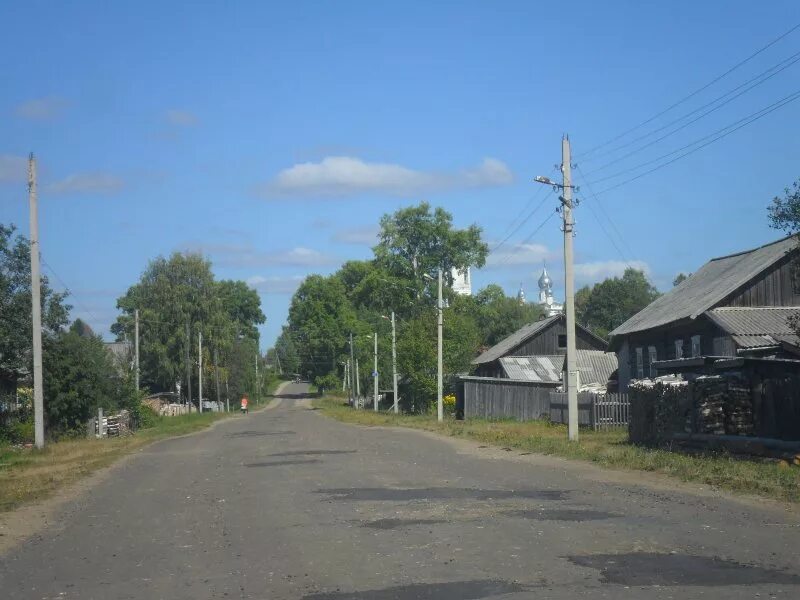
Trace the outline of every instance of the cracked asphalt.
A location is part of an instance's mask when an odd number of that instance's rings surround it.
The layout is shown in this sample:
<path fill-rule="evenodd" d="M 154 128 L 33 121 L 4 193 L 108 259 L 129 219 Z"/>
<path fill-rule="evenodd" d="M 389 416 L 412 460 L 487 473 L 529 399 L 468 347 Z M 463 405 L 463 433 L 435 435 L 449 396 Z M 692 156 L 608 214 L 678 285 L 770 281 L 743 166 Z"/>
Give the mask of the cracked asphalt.
<path fill-rule="evenodd" d="M 540 457 L 511 457 L 473 444 L 409 430 L 358 427 L 331 421 L 312 409 L 304 385 L 290 385 L 269 410 L 226 421 L 203 433 L 153 444 L 116 467 L 86 494 L 64 503 L 43 530 L 0 557 L 0 599 L 169 599 L 246 598 L 300 600 L 444 600 L 548 598 L 677 599 L 800 598 L 800 518 L 796 510 L 693 491 L 686 486 L 654 486 L 644 481 L 587 476 L 586 466 Z"/>

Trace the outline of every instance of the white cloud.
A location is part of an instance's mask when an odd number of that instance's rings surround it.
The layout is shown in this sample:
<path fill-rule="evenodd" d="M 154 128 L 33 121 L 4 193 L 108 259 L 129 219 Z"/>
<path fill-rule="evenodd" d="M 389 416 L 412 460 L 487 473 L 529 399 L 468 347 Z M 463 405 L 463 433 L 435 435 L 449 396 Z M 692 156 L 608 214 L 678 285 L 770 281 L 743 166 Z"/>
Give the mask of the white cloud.
<path fill-rule="evenodd" d="M 499 268 L 517 266 L 542 265 L 544 261 L 553 258 L 553 253 L 545 246 L 541 244 L 531 243 L 527 244 L 517 244 L 500 248 L 488 256 L 486 266 L 488 268 Z"/>
<path fill-rule="evenodd" d="M 255 275 L 247 278 L 246 282 L 249 286 L 258 291 L 263 293 L 280 294 L 292 294 L 299 286 L 306 277 L 298 275 L 282 277 L 278 276 L 266 277 L 259 275 Z"/>
<path fill-rule="evenodd" d="M 586 263 L 579 263 L 574 265 L 574 271 L 576 279 L 585 282 L 594 282 L 603 280 L 607 278 L 621 276 L 627 268 L 631 268 L 644 271 L 645 275 L 650 273 L 650 267 L 645 261 L 636 261 L 626 262 L 618 260 L 609 260 Z"/>
<path fill-rule="evenodd" d="M 16 106 L 15 113 L 19 117 L 31 120 L 50 120 L 58 117 L 63 111 L 68 103 L 65 100 L 57 97 L 45 97 L 47 98 L 31 99 L 24 102 Z"/>
<path fill-rule="evenodd" d="M 47 188 L 48 191 L 55 194 L 67 194 L 71 193 L 88 194 L 114 194 L 120 192 L 125 186 L 125 182 L 121 179 L 113 175 L 106 173 L 87 173 L 85 174 L 73 174 L 60 181 L 50 184 Z"/>
<path fill-rule="evenodd" d="M 185 127 L 193 126 L 197 124 L 199 120 L 195 114 L 186 110 L 173 109 L 166 111 L 165 116 L 167 122 L 171 125 Z"/>
<path fill-rule="evenodd" d="M 348 244 L 374 246 L 378 241 L 379 227 L 375 226 L 368 226 L 364 227 L 358 227 L 350 229 L 341 230 L 335 233 L 332 238 L 334 241 Z"/>
<path fill-rule="evenodd" d="M 373 192 L 380 192 L 399 195 L 413 193 L 509 185 L 513 180 L 513 175 L 507 165 L 495 158 L 485 158 L 480 165 L 453 172 L 420 171 L 389 163 L 370 163 L 357 158 L 342 156 L 329 156 L 318 162 L 301 163 L 280 171 L 264 190 L 269 195 L 309 195 L 342 196 Z"/>
<path fill-rule="evenodd" d="M 0 155 L 0 182 L 9 183 L 26 182 L 27 174 L 27 161 L 24 157 L 20 157 L 11 155 Z"/>
<path fill-rule="evenodd" d="M 336 257 L 311 249 L 303 247 L 296 247 L 288 250 L 268 251 L 258 250 L 249 245 L 219 244 L 187 243 L 182 247 L 186 250 L 211 256 L 220 266 L 237 267 L 292 266 L 299 267 L 315 267 L 331 265 L 340 262 Z"/>

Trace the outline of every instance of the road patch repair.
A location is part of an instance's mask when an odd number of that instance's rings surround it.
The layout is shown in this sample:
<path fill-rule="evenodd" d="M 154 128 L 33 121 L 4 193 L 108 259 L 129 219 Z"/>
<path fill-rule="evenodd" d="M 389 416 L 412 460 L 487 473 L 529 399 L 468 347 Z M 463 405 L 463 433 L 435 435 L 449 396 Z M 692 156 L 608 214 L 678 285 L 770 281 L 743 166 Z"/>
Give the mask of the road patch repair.
<path fill-rule="evenodd" d="M 251 468 L 260 467 L 285 466 L 293 465 L 312 464 L 322 463 L 323 461 L 316 459 L 308 459 L 304 460 L 285 460 L 266 462 L 261 462 L 244 464 L 243 466 Z"/>
<path fill-rule="evenodd" d="M 507 516 L 536 520 L 547 521 L 557 521 L 580 522 L 618 518 L 623 517 L 621 515 L 604 511 L 565 508 L 561 509 L 532 509 L 512 510 L 502 513 Z"/>
<path fill-rule="evenodd" d="M 386 518 L 373 521 L 365 522 L 361 524 L 362 527 L 386 530 L 398 529 L 420 525 L 442 524 L 448 521 L 444 519 L 410 519 Z"/>
<path fill-rule="evenodd" d="M 298 451 L 290 451 L 273 453 L 268 456 L 278 457 L 299 456 L 333 455 L 350 454 L 358 452 L 355 450 L 300 450 Z"/>
<path fill-rule="evenodd" d="M 600 570 L 601 582 L 629 586 L 689 586 L 712 587 L 735 585 L 774 584 L 800 585 L 800 576 L 785 572 L 713 557 L 678 554 L 640 553 L 628 553 L 626 554 L 602 554 L 582 556 L 573 556 L 567 557 L 574 565 Z"/>
<path fill-rule="evenodd" d="M 227 434 L 226 433 L 225 437 L 230 439 L 235 438 L 244 438 L 257 437 L 279 435 L 293 435 L 297 433 L 294 431 L 241 431 L 243 432 L 238 432 Z"/>
<path fill-rule="evenodd" d="M 339 488 L 317 490 L 317 493 L 330 495 L 331 499 L 363 501 L 387 501 L 440 500 L 469 499 L 478 500 L 521 499 L 552 500 L 564 500 L 569 492 L 562 490 L 512 490 L 429 487 L 427 488 Z"/>
<path fill-rule="evenodd" d="M 344 592 L 340 591 L 312 594 L 303 596 L 303 600 L 474 600 L 527 591 L 527 588 L 517 583 L 495 580 L 480 580 L 446 583 L 426 583 L 405 585 L 359 592 Z"/>

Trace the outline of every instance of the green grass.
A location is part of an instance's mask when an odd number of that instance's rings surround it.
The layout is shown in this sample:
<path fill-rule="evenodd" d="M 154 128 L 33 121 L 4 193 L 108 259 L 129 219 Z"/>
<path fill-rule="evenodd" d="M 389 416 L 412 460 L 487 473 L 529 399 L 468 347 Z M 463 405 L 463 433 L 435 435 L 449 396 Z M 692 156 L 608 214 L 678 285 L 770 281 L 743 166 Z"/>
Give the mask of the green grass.
<path fill-rule="evenodd" d="M 477 420 L 459 421 L 449 418 L 442 423 L 437 422 L 435 415 L 397 415 L 366 410 L 357 412 L 338 399 L 325 397 L 314 402 L 325 414 L 341 421 L 371 426 L 398 426 L 427 430 L 454 437 L 468 439 L 495 446 L 585 461 L 613 469 L 651 472 L 689 482 L 706 484 L 729 491 L 796 503 L 800 501 L 800 468 L 770 461 L 740 458 L 718 453 L 687 454 L 665 450 L 640 447 L 628 443 L 626 430 L 596 431 L 581 430 L 579 443 L 569 443 L 565 426 L 539 421 L 520 422 L 512 420 Z"/>

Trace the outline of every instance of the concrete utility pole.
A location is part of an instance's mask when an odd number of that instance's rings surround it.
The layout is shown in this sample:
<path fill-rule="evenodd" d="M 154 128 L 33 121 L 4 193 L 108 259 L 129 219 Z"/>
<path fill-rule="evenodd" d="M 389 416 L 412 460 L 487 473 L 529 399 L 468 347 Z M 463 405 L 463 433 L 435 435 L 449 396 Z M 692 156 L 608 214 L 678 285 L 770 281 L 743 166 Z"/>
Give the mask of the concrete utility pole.
<path fill-rule="evenodd" d="M 139 343 L 139 310 L 135 309 L 134 313 L 135 321 L 135 382 L 136 390 L 139 391 L 140 389 L 140 366 Z"/>
<path fill-rule="evenodd" d="M 257 348 L 255 359 L 255 371 L 256 401 L 257 406 L 260 401 L 260 385 L 258 373 L 258 365 L 259 353 Z"/>
<path fill-rule="evenodd" d="M 41 300 L 40 249 L 38 229 L 38 216 L 36 174 L 36 163 L 33 153 L 29 154 L 28 183 L 30 219 L 30 250 L 31 274 L 32 329 L 33 367 L 34 389 L 33 407 L 34 411 L 34 439 L 36 448 L 44 448 L 43 387 L 41 316 Z"/>
<path fill-rule="evenodd" d="M 218 404 L 221 404 L 221 399 L 219 378 L 218 359 L 218 351 L 215 345 L 213 358 L 214 362 L 215 372 L 215 377 L 216 399 Z"/>
<path fill-rule="evenodd" d="M 202 400 L 203 395 L 202 392 L 202 333 L 200 330 L 198 333 L 198 388 L 199 392 L 198 401 L 198 412 L 203 413 Z"/>
<path fill-rule="evenodd" d="M 578 441 L 578 403 L 577 399 L 578 375 L 576 364 L 576 347 L 574 291 L 573 254 L 573 238 L 574 222 L 572 214 L 573 205 L 572 198 L 570 142 L 568 136 L 564 135 L 562 139 L 562 164 L 561 168 L 563 177 L 562 187 L 563 191 L 562 202 L 564 245 L 565 277 L 565 291 L 567 342 L 567 369 L 568 429 L 568 438 L 573 441 Z"/>
<path fill-rule="evenodd" d="M 392 332 L 392 355 L 393 377 L 394 412 L 396 415 L 399 411 L 398 384 L 397 371 L 396 346 L 396 333 L 395 314 L 393 310 L 391 314 Z"/>
<path fill-rule="evenodd" d="M 374 390 L 374 411 L 378 411 L 378 335 L 376 331 L 374 334 L 374 370 L 373 374 Z"/>
<path fill-rule="evenodd" d="M 228 379 L 228 375 L 226 374 L 225 380 L 226 398 L 226 412 L 230 412 L 229 395 Z"/>
<path fill-rule="evenodd" d="M 437 347 L 437 417 L 439 422 L 443 421 L 443 310 L 442 287 L 442 270 L 439 266 L 438 273 L 438 300 L 437 304 L 438 310 L 438 319 L 437 328 L 438 332 Z"/>
<path fill-rule="evenodd" d="M 360 399 L 360 388 L 359 367 L 359 363 L 357 357 L 355 360 L 356 389 L 356 402 L 357 404 L 359 397 Z"/>
<path fill-rule="evenodd" d="M 191 366 L 190 351 L 191 339 L 190 324 L 187 322 L 185 326 L 186 339 L 185 350 L 185 366 L 187 385 L 187 407 L 190 413 L 191 412 L 192 398 Z"/>
<path fill-rule="evenodd" d="M 357 368 L 357 364 L 355 360 L 354 354 L 353 341 L 353 335 L 351 331 L 349 338 L 351 360 L 351 364 L 356 364 L 356 380 L 358 379 Z M 357 396 L 353 396 L 353 388 L 351 385 L 350 395 L 351 405 L 356 409 Z"/>
<path fill-rule="evenodd" d="M 349 385 L 348 370 L 349 372 L 349 360 L 344 363 L 344 372 L 342 388 L 342 392 L 346 391 L 348 389 Z"/>

